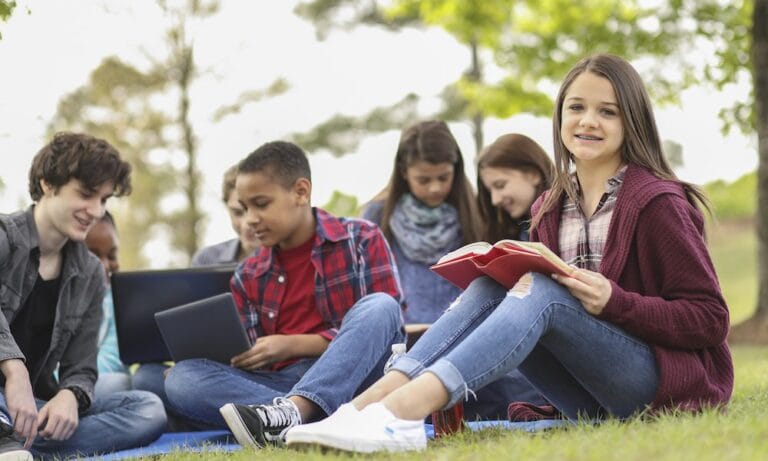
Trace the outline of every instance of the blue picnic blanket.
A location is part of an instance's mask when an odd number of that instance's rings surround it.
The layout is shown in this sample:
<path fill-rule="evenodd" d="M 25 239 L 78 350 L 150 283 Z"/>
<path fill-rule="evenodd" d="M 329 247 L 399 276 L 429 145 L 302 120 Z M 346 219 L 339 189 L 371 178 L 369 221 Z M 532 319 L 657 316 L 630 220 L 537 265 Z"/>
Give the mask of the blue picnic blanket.
<path fill-rule="evenodd" d="M 101 460 L 110 461 L 130 458 L 156 456 L 177 451 L 199 452 L 208 451 L 230 452 L 242 449 L 229 431 L 206 431 L 204 432 L 186 432 L 166 433 L 150 445 L 133 449 L 124 450 L 92 458 L 94 460 Z M 469 429 L 475 431 L 490 428 L 499 428 L 534 432 L 574 424 L 566 420 L 546 420 L 530 422 L 513 422 L 498 420 L 496 421 L 480 421 L 467 423 Z M 434 430 L 432 424 L 424 424 L 428 439 L 434 439 Z"/>
<path fill-rule="evenodd" d="M 178 451 L 196 452 L 211 451 L 229 452 L 242 449 L 230 432 L 222 431 L 187 432 L 178 432 L 166 433 L 152 443 L 146 446 L 132 449 L 124 450 L 90 458 L 94 460 L 118 460 L 131 458 L 155 456 Z"/>

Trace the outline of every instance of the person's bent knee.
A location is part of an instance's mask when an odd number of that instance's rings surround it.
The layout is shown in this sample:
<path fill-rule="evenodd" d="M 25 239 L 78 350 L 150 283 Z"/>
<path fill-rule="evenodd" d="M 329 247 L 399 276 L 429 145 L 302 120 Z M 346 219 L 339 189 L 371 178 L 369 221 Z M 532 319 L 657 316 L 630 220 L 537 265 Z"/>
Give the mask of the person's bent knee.
<path fill-rule="evenodd" d="M 185 401 L 194 401 L 206 395 L 207 391 L 200 385 L 207 370 L 211 365 L 210 361 L 205 359 L 188 359 L 180 362 L 171 367 L 165 379 L 165 391 L 168 401 L 174 407 Z"/>
<path fill-rule="evenodd" d="M 391 324 L 401 325 L 402 321 L 400 305 L 391 295 L 384 293 L 379 292 L 369 294 L 358 300 L 354 307 L 346 315 L 361 316 L 369 322 L 384 322 Z"/>
<path fill-rule="evenodd" d="M 515 284 L 515 285 L 507 290 L 506 296 L 522 300 L 528 299 L 535 301 L 531 307 L 545 307 L 550 303 L 542 302 L 548 299 L 554 300 L 568 294 L 567 289 L 547 275 L 536 272 L 528 272 L 521 276 Z"/>
<path fill-rule="evenodd" d="M 167 424 L 167 416 L 163 402 L 158 396 L 151 392 L 145 391 L 135 390 L 129 392 L 131 401 L 130 405 L 133 410 L 133 424 L 129 431 L 131 440 L 126 441 L 125 448 L 136 446 L 146 445 L 157 439 L 166 430 Z"/>
<path fill-rule="evenodd" d="M 498 289 L 501 285 L 496 281 L 488 276 L 480 276 L 473 279 L 467 287 L 464 292 L 466 293 L 471 291 L 480 290 L 485 291 L 491 289 Z"/>

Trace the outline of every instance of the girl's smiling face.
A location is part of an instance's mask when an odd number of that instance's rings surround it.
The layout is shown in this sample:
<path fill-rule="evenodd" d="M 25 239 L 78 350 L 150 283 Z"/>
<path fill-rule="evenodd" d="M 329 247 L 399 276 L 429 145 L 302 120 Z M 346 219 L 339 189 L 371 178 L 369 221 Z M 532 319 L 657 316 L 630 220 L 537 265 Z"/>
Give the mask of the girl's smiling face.
<path fill-rule="evenodd" d="M 624 139 L 624 130 L 622 117 L 613 86 L 608 79 L 589 72 L 584 72 L 575 78 L 565 94 L 562 108 L 560 133 L 564 145 L 573 156 L 576 165 L 585 164 L 617 163 L 621 162 L 620 149 Z"/>
<path fill-rule="evenodd" d="M 527 215 L 536 197 L 537 188 L 541 181 L 540 175 L 534 172 L 525 172 L 518 169 L 495 167 L 485 167 L 480 170 L 480 177 L 484 187 L 489 191 L 492 205 L 505 210 L 512 219 L 519 219 Z"/>

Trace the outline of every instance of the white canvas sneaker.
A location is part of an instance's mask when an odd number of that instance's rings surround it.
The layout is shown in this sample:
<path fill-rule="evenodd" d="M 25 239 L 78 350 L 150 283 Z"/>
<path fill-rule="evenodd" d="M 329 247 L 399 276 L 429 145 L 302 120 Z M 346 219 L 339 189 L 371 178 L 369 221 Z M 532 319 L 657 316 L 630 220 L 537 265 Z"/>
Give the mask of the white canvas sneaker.
<path fill-rule="evenodd" d="M 303 445 L 318 446 L 353 452 L 369 453 L 379 451 L 396 452 L 400 451 L 419 450 L 426 448 L 427 440 L 423 420 L 412 421 L 396 418 L 382 403 L 374 403 L 359 411 L 350 404 L 343 405 L 334 413 L 323 421 L 293 427 L 286 432 L 286 444 L 294 447 Z"/>

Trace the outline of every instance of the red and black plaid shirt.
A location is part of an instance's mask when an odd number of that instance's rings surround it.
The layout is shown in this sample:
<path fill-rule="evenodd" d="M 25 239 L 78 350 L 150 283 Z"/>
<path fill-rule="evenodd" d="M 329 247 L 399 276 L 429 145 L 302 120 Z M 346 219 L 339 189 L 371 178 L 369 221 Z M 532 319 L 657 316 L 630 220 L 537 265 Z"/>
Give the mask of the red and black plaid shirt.
<path fill-rule="evenodd" d="M 328 328 L 319 335 L 331 340 L 335 337 L 346 313 L 358 300 L 368 294 L 378 292 L 388 293 L 403 306 L 402 292 L 395 263 L 386 240 L 378 227 L 366 221 L 352 218 L 337 218 L 320 209 L 314 208 L 317 225 L 310 261 L 315 270 L 314 286 L 316 306 Z M 275 334 L 278 316 L 285 293 L 286 273 L 275 256 L 275 248 L 263 247 L 239 265 L 230 283 L 232 294 L 251 341 L 255 342 L 258 336 Z"/>

